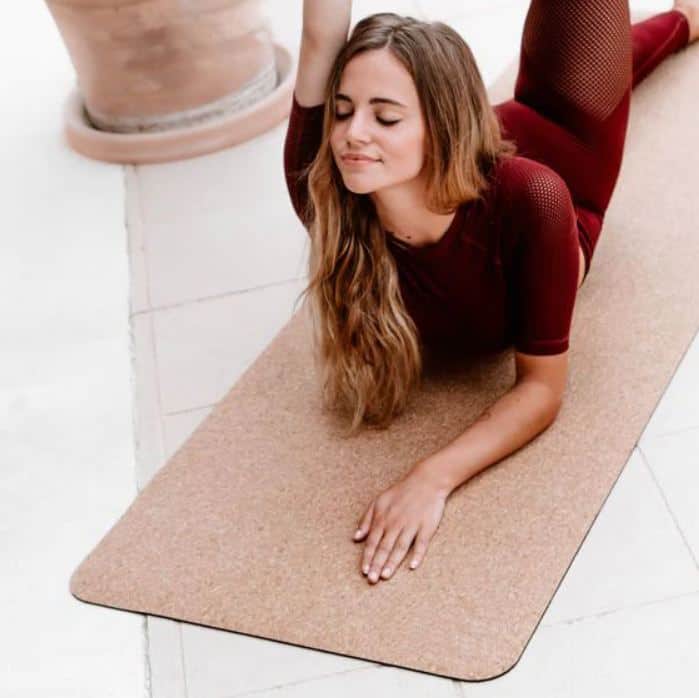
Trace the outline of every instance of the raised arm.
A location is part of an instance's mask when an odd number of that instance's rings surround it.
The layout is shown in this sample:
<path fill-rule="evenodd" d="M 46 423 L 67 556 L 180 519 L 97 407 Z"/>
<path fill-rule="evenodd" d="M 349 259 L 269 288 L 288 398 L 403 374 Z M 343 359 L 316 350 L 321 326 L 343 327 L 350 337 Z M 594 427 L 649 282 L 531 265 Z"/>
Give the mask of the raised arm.
<path fill-rule="evenodd" d="M 324 91 L 335 57 L 346 41 L 351 21 L 352 0 L 304 0 L 302 37 L 296 82 L 294 91 L 299 105 L 307 107 L 318 105 L 324 101 Z"/>
<path fill-rule="evenodd" d="M 341 33 L 345 40 L 350 23 L 352 0 L 304 0 L 303 7 L 303 32 L 312 37 L 327 34 L 334 37 Z"/>
<path fill-rule="evenodd" d="M 292 204 L 299 218 L 308 230 L 311 217 L 306 170 L 314 159 L 321 144 L 325 90 L 332 66 L 338 53 L 346 42 L 351 12 L 351 0 L 304 0 L 302 40 L 293 100 L 284 147 L 284 167 L 287 186 Z"/>

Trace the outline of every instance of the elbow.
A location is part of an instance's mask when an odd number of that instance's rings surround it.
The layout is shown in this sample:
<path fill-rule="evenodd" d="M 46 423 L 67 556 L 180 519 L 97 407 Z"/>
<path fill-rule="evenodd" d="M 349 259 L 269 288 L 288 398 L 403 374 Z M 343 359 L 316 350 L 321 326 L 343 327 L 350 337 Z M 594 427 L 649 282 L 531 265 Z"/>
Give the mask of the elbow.
<path fill-rule="evenodd" d="M 533 405 L 545 427 L 554 422 L 559 413 L 563 403 L 563 393 L 557 390 L 553 390 L 549 384 L 538 380 L 530 379 L 526 379 L 518 381 L 518 385 L 524 389 L 527 400 Z"/>
<path fill-rule="evenodd" d="M 562 398 L 558 398 L 552 394 L 548 394 L 538 401 L 538 411 L 537 409 L 540 429 L 542 430 L 546 429 L 555 422 L 562 407 Z"/>
<path fill-rule="evenodd" d="M 563 397 L 553 398 L 547 404 L 544 410 L 544 413 L 547 427 L 555 422 L 561 409 L 563 402 Z"/>

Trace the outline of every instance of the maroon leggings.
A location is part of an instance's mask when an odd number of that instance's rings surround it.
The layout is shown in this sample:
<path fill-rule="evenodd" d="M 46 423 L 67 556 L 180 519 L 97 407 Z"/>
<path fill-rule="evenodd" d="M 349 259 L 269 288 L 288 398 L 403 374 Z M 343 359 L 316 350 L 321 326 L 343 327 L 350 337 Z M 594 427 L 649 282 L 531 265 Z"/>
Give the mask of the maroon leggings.
<path fill-rule="evenodd" d="M 587 275 L 606 211 L 616 183 L 622 160 L 632 89 L 669 55 L 688 45 L 689 27 L 685 14 L 670 9 L 631 26 L 628 0 L 532 0 L 524 23 L 518 75 L 513 99 L 493 106 L 505 136 L 517 142 L 518 154 L 542 162 L 557 172 L 567 184 L 584 229 L 579 228 L 580 243 L 586 258 L 585 271 Z"/>

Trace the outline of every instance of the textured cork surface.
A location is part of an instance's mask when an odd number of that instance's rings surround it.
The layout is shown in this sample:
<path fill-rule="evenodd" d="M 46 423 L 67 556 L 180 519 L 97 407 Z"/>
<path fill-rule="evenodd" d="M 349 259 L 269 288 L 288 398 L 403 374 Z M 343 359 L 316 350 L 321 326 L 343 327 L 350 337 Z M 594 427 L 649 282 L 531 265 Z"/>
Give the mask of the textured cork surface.
<path fill-rule="evenodd" d="M 387 431 L 366 431 L 351 440 L 341 439 L 341 424 L 322 412 L 310 352 L 310 321 L 302 307 L 184 444 L 157 473 L 69 579 L 71 593 L 86 602 L 170 618 L 464 680 L 483 680 L 501 675 L 517 663 L 699 327 L 699 217 L 697 132 L 699 52 L 692 47 L 667 59 L 634 91 L 624 162 L 589 275 L 578 296 L 571 334 L 570 368 L 565 402 L 554 424 L 520 450 L 476 476 L 452 494 L 422 566 L 410 572 L 405 560 L 391 579 L 371 586 L 358 569 L 363 546 L 350 540 L 356 523 L 369 501 L 403 474 L 416 460 L 442 447 L 471 423 L 484 408 L 509 389 L 515 376 L 511 350 L 470 363 L 432 365 L 408 410 Z M 512 95 L 517 66 L 514 62 L 489 92 L 494 104 Z"/>

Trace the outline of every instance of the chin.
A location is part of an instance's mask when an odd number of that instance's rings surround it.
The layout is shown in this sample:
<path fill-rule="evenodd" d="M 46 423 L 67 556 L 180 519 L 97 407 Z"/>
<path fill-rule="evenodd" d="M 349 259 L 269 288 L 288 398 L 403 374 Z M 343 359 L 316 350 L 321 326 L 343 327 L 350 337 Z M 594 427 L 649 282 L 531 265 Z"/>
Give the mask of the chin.
<path fill-rule="evenodd" d="M 356 181 L 352 182 L 351 180 L 344 179 L 344 182 L 347 189 L 353 193 L 358 194 L 364 194 L 373 192 L 376 190 L 376 186 L 368 182 L 365 184 L 360 181 Z"/>

